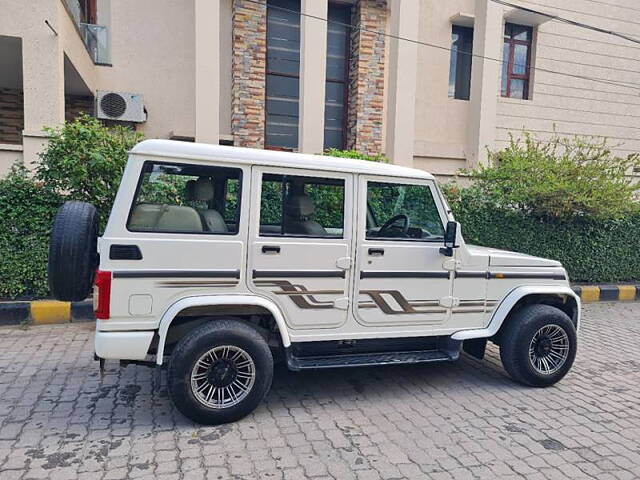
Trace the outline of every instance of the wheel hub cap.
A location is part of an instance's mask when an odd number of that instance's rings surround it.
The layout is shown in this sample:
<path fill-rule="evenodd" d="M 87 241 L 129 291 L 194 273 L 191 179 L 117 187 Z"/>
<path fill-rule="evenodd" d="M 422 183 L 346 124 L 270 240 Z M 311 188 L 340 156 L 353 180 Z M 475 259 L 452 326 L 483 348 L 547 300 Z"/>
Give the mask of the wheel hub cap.
<path fill-rule="evenodd" d="M 538 330 L 532 338 L 529 348 L 529 359 L 532 366 L 538 373 L 545 375 L 549 375 L 558 371 L 565 363 L 569 354 L 569 338 L 565 330 L 561 327 L 557 325 L 546 325 Z"/>
<path fill-rule="evenodd" d="M 195 362 L 191 375 L 191 389 L 194 396 L 200 403 L 207 407 L 216 409 L 227 408 L 239 403 L 249 394 L 255 381 L 255 365 L 252 359 L 246 351 L 239 347 L 228 345 L 213 348 L 206 352 Z"/>

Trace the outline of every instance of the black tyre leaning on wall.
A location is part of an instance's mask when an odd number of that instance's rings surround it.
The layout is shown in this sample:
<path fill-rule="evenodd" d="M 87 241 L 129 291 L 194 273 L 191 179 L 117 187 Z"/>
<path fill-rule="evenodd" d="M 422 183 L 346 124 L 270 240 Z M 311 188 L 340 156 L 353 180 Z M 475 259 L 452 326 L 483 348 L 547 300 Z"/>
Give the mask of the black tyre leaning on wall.
<path fill-rule="evenodd" d="M 98 232 L 98 218 L 96 208 L 88 203 L 72 201 L 64 203 L 59 209 L 53 224 L 49 245 L 48 274 L 49 289 L 54 298 L 63 301 L 80 301 L 86 299 L 91 292 L 95 272 L 98 266 L 97 242 Z"/>

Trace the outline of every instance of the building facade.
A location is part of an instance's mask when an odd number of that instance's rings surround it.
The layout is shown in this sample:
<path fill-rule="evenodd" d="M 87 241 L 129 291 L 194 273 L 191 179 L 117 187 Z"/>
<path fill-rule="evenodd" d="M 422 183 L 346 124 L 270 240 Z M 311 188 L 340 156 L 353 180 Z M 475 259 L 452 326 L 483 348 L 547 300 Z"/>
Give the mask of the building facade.
<path fill-rule="evenodd" d="M 573 0 L 513 0 L 525 10 L 490 0 L 61 0 L 0 0 L 0 173 L 18 159 L 33 162 L 47 141 L 43 127 L 58 125 L 84 111 L 110 119 L 96 107 L 106 92 L 133 93 L 141 99 L 145 117 L 128 124 L 150 137 L 318 153 L 327 148 L 353 149 L 370 154 L 386 154 L 394 163 L 425 169 L 443 177 L 486 161 L 488 149 L 499 148 L 525 128 L 543 139 L 553 134 L 606 136 L 620 156 L 640 151 L 640 44 L 620 37 L 552 20 L 545 12 L 640 40 L 640 7 L 635 0 Z"/>

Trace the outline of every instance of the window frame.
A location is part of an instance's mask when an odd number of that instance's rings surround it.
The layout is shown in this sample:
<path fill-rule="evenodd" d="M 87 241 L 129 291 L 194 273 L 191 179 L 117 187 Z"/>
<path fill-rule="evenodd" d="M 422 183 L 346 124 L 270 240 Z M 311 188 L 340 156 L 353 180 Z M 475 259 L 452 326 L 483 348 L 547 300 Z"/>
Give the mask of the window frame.
<path fill-rule="evenodd" d="M 428 188 L 430 192 L 442 226 L 443 236 L 448 218 L 444 213 L 444 208 L 434 181 L 427 180 L 424 182 L 401 178 L 395 179 L 380 179 L 373 177 L 369 177 L 365 179 L 364 188 L 364 199 L 365 203 L 364 208 L 371 212 L 371 217 L 377 221 L 375 212 L 369 208 L 368 195 L 370 183 L 380 184 L 384 183 L 392 185 L 420 186 Z M 372 237 L 368 236 L 367 221 L 366 215 L 364 215 L 364 224 L 362 230 L 363 233 L 362 240 L 368 242 L 398 242 L 421 243 L 442 245 L 444 239 L 426 239 L 394 237 Z"/>
<path fill-rule="evenodd" d="M 474 27 L 452 24 L 451 29 L 451 36 L 457 33 L 456 30 L 463 30 L 470 34 L 470 40 L 471 50 L 467 52 L 468 51 L 455 50 L 456 60 L 456 71 L 454 77 L 454 86 L 453 95 L 448 91 L 448 98 L 458 100 L 469 101 L 471 94 L 472 67 L 473 61 L 473 45 Z M 460 97 L 456 96 L 457 92 L 458 78 L 458 73 L 460 70 L 459 56 L 469 55 L 469 66 L 468 85 L 467 90 L 468 94 L 467 98 Z M 454 53 L 453 44 L 453 38 L 451 38 L 451 49 L 449 67 L 449 78 L 451 75 L 452 57 Z"/>
<path fill-rule="evenodd" d="M 268 75 L 289 78 L 294 78 L 298 80 L 298 96 L 297 100 L 298 110 L 298 124 L 300 120 L 299 111 L 300 113 L 300 67 L 297 74 L 277 72 L 270 69 L 269 60 L 268 22 L 269 8 L 269 0 L 265 2 L 266 15 L 265 42 L 265 77 L 264 92 L 265 96 L 264 125 L 264 148 L 267 150 L 294 152 L 298 150 L 300 145 L 300 136 L 299 125 L 297 132 L 297 147 L 287 147 L 276 145 L 269 145 L 267 142 L 267 130 L 268 126 L 267 119 L 268 115 L 267 106 L 267 79 Z M 298 41 L 300 45 L 302 32 L 301 17 L 299 11 L 300 23 L 298 30 L 299 34 Z M 299 49 L 298 54 L 298 65 L 301 66 L 301 52 Z M 300 3 L 300 9 L 303 7 Z"/>
<path fill-rule="evenodd" d="M 342 133 L 342 143 L 339 149 L 345 149 L 347 144 L 348 126 L 349 98 L 349 79 L 351 50 L 351 29 L 347 29 L 345 37 L 345 58 L 343 64 L 344 80 L 338 80 L 330 77 L 325 72 L 325 92 L 327 83 L 341 84 L 343 92 L 343 110 Z M 353 14 L 352 9 L 352 5 L 333 1 L 328 3 L 328 9 L 335 8 L 349 10 L 350 24 Z M 326 132 L 326 112 L 323 121 L 323 149 L 327 149 L 324 139 Z M 325 64 L 328 62 L 328 52 L 326 55 Z M 327 27 L 327 46 L 329 33 Z M 324 102 L 326 110 L 326 96 Z"/>
<path fill-rule="evenodd" d="M 507 71 L 507 76 L 506 91 L 503 95 L 501 87 L 501 96 L 504 98 L 512 98 L 518 100 L 530 100 L 531 62 L 533 43 L 534 28 L 530 26 L 512 23 L 513 22 L 505 22 L 503 33 L 503 49 L 505 44 L 509 44 L 509 55 Z M 513 74 L 513 66 L 515 50 L 516 45 L 523 45 L 527 47 L 527 58 L 525 68 L 525 74 Z M 514 39 L 511 33 L 507 39 L 506 32 L 507 26 L 516 26 L 524 28 L 529 31 L 529 40 L 518 40 Z M 511 97 L 511 84 L 512 80 L 520 80 L 524 81 L 523 98 Z"/>
<path fill-rule="evenodd" d="M 188 163 L 172 162 L 148 160 L 144 160 L 140 169 L 133 197 L 130 203 L 129 211 L 125 223 L 125 231 L 136 234 L 166 234 L 197 235 L 232 236 L 238 236 L 240 232 L 243 181 L 244 173 L 242 168 L 235 166 L 208 165 L 196 163 Z M 203 231 L 199 232 L 180 231 L 158 230 L 141 230 L 131 229 L 129 225 L 134 209 L 138 204 L 135 204 L 143 184 L 146 165 L 161 165 L 181 167 L 186 165 L 190 165 L 207 168 L 233 170 L 237 170 L 239 174 L 237 178 L 239 182 L 238 195 L 238 203 L 236 209 L 236 232 L 218 232 Z M 227 182 L 225 182 L 225 199 L 226 197 Z M 219 212 L 224 220 L 224 212 Z"/>
<path fill-rule="evenodd" d="M 347 226 L 347 214 L 346 210 L 348 190 L 348 183 L 346 178 L 340 177 L 320 177 L 316 175 L 274 171 L 261 171 L 259 177 L 259 194 L 257 198 L 257 238 L 281 238 L 310 239 L 343 240 L 347 238 L 346 234 Z M 312 235 L 292 233 L 281 233 L 277 234 L 271 233 L 264 233 L 260 231 L 262 225 L 261 218 L 262 201 L 263 185 L 265 181 L 265 176 L 269 176 L 273 175 L 283 177 L 280 183 L 283 187 L 287 178 L 293 177 L 342 182 L 343 193 L 342 202 L 342 235 Z M 284 228 L 284 211 L 286 198 L 285 197 L 285 188 L 282 188 L 281 199 L 281 206 L 282 221 L 280 226 L 282 231 Z M 304 182 L 305 185 L 313 182 Z"/>

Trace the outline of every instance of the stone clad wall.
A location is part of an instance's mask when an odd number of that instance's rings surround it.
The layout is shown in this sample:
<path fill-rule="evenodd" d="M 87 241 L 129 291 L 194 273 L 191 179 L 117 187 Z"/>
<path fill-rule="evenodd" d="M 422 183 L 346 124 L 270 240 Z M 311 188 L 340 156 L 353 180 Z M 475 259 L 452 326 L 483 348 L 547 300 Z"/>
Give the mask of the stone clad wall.
<path fill-rule="evenodd" d="M 235 146 L 258 148 L 264 148 L 265 115 L 266 61 L 266 0 L 261 0 L 263 5 L 241 0 L 233 0 L 232 30 L 233 34 L 233 51 L 232 68 L 233 72 L 232 89 L 232 131 Z"/>
<path fill-rule="evenodd" d="M 387 19 L 387 0 L 359 0 L 354 8 L 352 24 L 367 31 L 352 29 L 349 75 L 349 108 L 347 122 L 347 148 L 368 154 L 378 154 L 383 152 L 382 138 L 383 130 L 385 51 L 385 37 L 372 32 L 384 32 Z"/>

